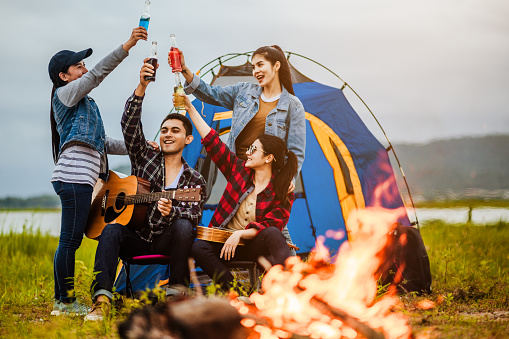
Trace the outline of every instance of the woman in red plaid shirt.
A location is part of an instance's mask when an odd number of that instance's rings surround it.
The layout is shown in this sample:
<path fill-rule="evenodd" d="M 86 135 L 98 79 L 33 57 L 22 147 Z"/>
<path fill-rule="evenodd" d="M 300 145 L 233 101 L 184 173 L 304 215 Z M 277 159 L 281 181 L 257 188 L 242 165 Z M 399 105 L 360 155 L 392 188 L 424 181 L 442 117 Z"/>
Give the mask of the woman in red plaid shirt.
<path fill-rule="evenodd" d="M 230 260 L 255 260 L 260 256 L 266 257 L 272 265 L 283 264 L 291 254 L 281 230 L 285 227 L 289 219 L 291 207 L 294 200 L 294 194 L 289 192 L 289 186 L 297 171 L 298 163 L 296 155 L 287 149 L 285 142 L 276 136 L 261 134 L 246 151 L 247 161 L 240 159 L 220 140 L 218 133 L 207 124 L 193 106 L 186 95 L 185 100 L 186 109 L 202 138 L 202 142 L 211 158 L 227 180 L 227 185 L 213 216 L 209 226 L 226 229 L 234 232 L 224 244 L 200 240 L 194 242 L 191 253 L 199 266 L 225 290 L 229 289 L 234 278 L 223 262 Z M 238 246 L 240 239 L 248 240 L 244 246 Z"/>

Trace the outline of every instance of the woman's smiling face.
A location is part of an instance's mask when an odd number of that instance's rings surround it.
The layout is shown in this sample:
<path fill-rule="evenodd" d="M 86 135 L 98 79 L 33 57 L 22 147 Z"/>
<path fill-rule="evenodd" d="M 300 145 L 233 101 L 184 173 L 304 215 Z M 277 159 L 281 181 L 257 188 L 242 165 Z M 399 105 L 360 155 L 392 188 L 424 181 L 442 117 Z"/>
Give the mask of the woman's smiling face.
<path fill-rule="evenodd" d="M 277 78 L 279 81 L 279 75 L 278 71 L 280 67 L 280 63 L 278 60 L 273 66 L 263 55 L 257 54 L 252 57 L 253 71 L 253 75 L 259 83 L 261 87 L 265 87 Z"/>
<path fill-rule="evenodd" d="M 253 143 L 246 152 L 247 157 L 247 161 L 245 163 L 245 167 L 252 168 L 257 168 L 266 165 L 268 162 L 269 155 L 265 154 L 261 143 L 257 138 Z"/>

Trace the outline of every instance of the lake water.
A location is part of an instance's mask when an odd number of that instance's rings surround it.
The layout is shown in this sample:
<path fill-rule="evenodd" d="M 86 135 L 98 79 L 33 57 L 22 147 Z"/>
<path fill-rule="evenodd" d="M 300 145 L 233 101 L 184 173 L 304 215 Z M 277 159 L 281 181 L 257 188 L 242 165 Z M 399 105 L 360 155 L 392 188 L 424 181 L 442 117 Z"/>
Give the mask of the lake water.
<path fill-rule="evenodd" d="M 16 232 L 22 232 L 23 226 L 30 227 L 34 229 L 40 228 L 43 233 L 49 232 L 52 236 L 59 236 L 60 226 L 60 212 L 42 212 L 20 211 L 10 211 L 6 212 L 2 211 L 0 214 L 0 232 L 6 233 L 13 229 Z M 417 209 L 417 216 L 421 224 L 432 219 L 440 219 L 450 223 L 459 223 L 466 222 L 468 218 L 468 208 L 449 208 L 445 209 L 435 208 L 425 208 Z M 509 209 L 505 208 L 474 208 L 472 212 L 472 222 L 475 224 L 493 223 L 501 220 L 505 221 L 509 221 Z M 408 212 L 411 220 L 414 220 L 414 214 L 411 208 Z"/>

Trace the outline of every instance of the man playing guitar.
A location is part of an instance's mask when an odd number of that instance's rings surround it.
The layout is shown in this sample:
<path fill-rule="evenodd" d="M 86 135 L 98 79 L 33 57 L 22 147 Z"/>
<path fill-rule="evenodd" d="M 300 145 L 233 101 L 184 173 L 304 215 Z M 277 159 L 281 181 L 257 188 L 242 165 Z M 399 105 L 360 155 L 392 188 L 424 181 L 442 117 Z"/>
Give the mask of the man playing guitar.
<path fill-rule="evenodd" d="M 182 285 L 189 281 L 189 270 L 187 262 L 194 239 L 194 228 L 199 222 L 206 197 L 202 193 L 200 202 L 176 202 L 163 198 L 149 206 L 144 224 L 133 230 L 116 223 L 106 225 L 100 236 L 95 259 L 94 272 L 98 272 L 92 284 L 94 307 L 84 320 L 101 320 L 113 297 L 112 292 L 118 256 L 136 256 L 150 254 L 161 254 L 171 256 L 169 285 Z M 140 82 L 132 96 L 127 100 L 121 122 L 124 139 L 130 158 L 133 175 L 148 180 L 151 185 L 151 192 L 159 192 L 167 189 L 197 187 L 204 187 L 205 181 L 201 174 L 189 166 L 183 158 L 182 153 L 186 145 L 192 142 L 192 125 L 189 119 L 179 114 L 169 114 L 161 124 L 160 142 L 161 152 L 157 151 L 148 145 L 143 132 L 141 121 L 141 109 L 146 89 L 150 81 L 145 80 L 145 76 L 154 75 L 155 68 L 145 60 L 140 72 Z"/>

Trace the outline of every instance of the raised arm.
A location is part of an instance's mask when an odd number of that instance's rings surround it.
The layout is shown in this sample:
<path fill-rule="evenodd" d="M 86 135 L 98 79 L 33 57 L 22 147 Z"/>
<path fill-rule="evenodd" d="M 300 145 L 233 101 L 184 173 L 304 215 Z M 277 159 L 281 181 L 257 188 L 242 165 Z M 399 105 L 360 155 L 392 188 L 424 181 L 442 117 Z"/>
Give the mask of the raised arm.
<path fill-rule="evenodd" d="M 80 78 L 73 81 L 64 86 L 59 88 L 57 92 L 58 97 L 62 103 L 68 107 L 72 107 L 88 94 L 103 81 L 106 76 L 110 73 L 128 56 L 128 52 L 140 39 L 147 40 L 147 31 L 142 27 L 138 27 L 133 30 L 129 39 L 126 43 L 118 47 L 95 65 L 92 69 Z"/>
<path fill-rule="evenodd" d="M 189 98 L 185 94 L 181 94 L 181 96 L 183 96 L 185 100 L 185 108 L 201 137 L 204 138 L 210 132 L 211 128 L 205 121 L 200 114 L 195 108 L 192 104 Z"/>
<path fill-rule="evenodd" d="M 216 131 L 209 126 L 191 103 L 190 99 L 185 94 L 181 94 L 185 100 L 185 107 L 191 119 L 202 138 L 202 143 L 205 147 L 209 155 L 218 168 L 225 176 L 228 179 L 233 171 L 243 171 L 243 161 L 236 156 L 226 145 L 225 143 L 221 141 Z"/>
<path fill-rule="evenodd" d="M 150 81 L 145 80 L 145 76 L 150 75 L 154 73 L 154 67 L 150 64 L 146 62 L 149 58 L 146 58 L 140 72 L 140 82 L 132 96 L 128 98 L 121 121 L 122 132 L 124 136 L 125 145 L 129 154 L 132 164 L 141 164 L 148 149 L 148 144 L 145 138 L 141 121 L 142 105 L 146 89 Z"/>
<path fill-rule="evenodd" d="M 204 102 L 210 104 L 223 107 L 232 110 L 234 106 L 236 96 L 238 92 L 238 85 L 222 87 L 223 86 L 212 86 L 204 82 L 189 69 L 185 63 L 183 52 L 179 50 L 181 57 L 182 74 L 186 80 L 186 85 L 184 89 L 187 95 L 193 94 L 195 97 Z M 170 65 L 170 59 L 168 54 L 168 62 Z"/>

